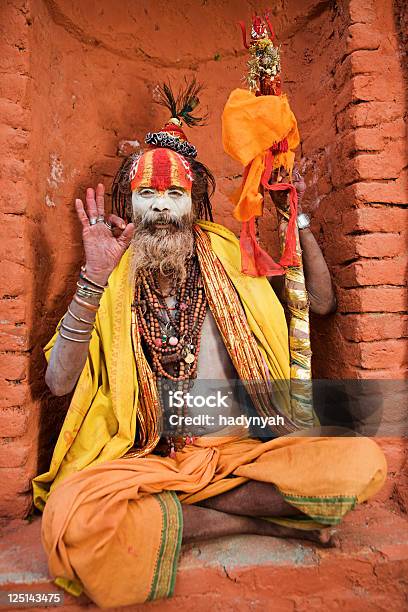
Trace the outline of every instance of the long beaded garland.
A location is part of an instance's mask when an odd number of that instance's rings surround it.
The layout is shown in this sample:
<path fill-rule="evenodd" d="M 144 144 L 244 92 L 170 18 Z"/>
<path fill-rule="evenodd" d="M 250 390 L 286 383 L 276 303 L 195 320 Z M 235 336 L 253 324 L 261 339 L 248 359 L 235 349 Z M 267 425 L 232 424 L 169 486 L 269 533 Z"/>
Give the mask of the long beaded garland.
<path fill-rule="evenodd" d="M 172 389 L 181 390 L 183 394 L 190 389 L 190 381 L 196 377 L 198 353 L 199 355 L 202 328 L 206 312 L 207 302 L 197 257 L 193 256 L 186 263 L 187 272 L 185 282 L 166 296 L 162 293 L 157 274 L 147 271 L 141 271 L 139 281 L 136 286 L 133 306 L 137 315 L 139 332 L 150 360 L 152 371 L 156 381 L 159 400 L 164 408 L 166 404 L 167 379 L 174 383 Z M 181 425 L 183 416 L 186 416 L 186 406 L 181 406 L 178 410 L 178 425 L 174 436 L 167 437 L 160 446 L 164 453 L 173 455 L 177 449 L 192 441 L 191 431 L 186 434 Z M 175 294 L 175 307 L 170 309 L 165 298 Z"/>
<path fill-rule="evenodd" d="M 252 335 L 244 312 L 236 292 L 221 263 L 211 248 L 210 240 L 204 231 L 197 224 L 194 228 L 199 264 L 205 288 L 203 296 L 208 302 L 230 357 L 240 378 L 244 383 L 258 413 L 267 416 L 283 415 L 285 419 L 285 426 L 276 426 L 275 430 L 278 435 L 285 435 L 303 427 L 303 423 L 296 421 L 296 415 L 289 413 L 284 414 L 277 406 L 273 397 L 264 392 L 265 388 L 269 390 L 268 386 L 258 384 L 268 382 L 268 374 L 259 349 Z M 161 429 L 161 414 L 156 377 L 146 358 L 141 342 L 141 333 L 142 327 L 135 303 L 132 304 L 132 340 L 139 385 L 140 409 L 138 415 L 138 445 L 129 450 L 123 457 L 141 457 L 151 452 L 158 445 Z M 281 381 L 284 388 L 288 381 Z M 283 388 L 282 401 L 286 394 Z M 195 357 L 199 354 L 196 350 Z"/>
<path fill-rule="evenodd" d="M 274 382 L 273 389 L 269 383 L 269 374 L 267 368 L 248 323 L 245 313 L 232 283 L 218 258 L 211 247 L 210 237 L 196 224 L 194 227 L 196 248 L 203 277 L 207 299 L 217 325 L 232 362 L 249 395 L 258 414 L 268 417 L 273 416 L 283 416 L 284 425 L 277 424 L 273 430 L 279 435 L 285 435 L 301 428 L 301 424 L 294 419 L 295 415 L 291 414 L 288 392 L 288 381 L 283 380 Z M 278 404 L 285 405 L 290 409 L 286 415 Z M 279 402 L 275 402 L 274 393 L 281 396 Z"/>

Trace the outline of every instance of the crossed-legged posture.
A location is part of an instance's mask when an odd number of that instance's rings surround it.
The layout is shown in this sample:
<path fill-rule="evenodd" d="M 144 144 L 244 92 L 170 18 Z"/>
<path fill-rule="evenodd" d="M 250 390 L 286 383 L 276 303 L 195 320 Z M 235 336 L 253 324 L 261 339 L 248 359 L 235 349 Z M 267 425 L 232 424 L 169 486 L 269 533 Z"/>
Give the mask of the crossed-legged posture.
<path fill-rule="evenodd" d="M 45 352 L 48 362 L 46 382 L 56 396 L 74 392 L 48 471 L 33 480 L 35 504 L 43 513 L 42 538 L 56 583 L 75 595 L 84 592 L 100 606 L 118 606 L 169 596 L 173 591 L 181 542 L 241 533 L 312 539 L 326 546 L 333 543 L 330 531 L 355 504 L 370 498 L 383 484 L 387 467 L 382 452 L 372 440 L 354 437 L 333 437 L 318 429 L 306 435 L 296 428 L 287 405 L 289 370 L 288 335 L 283 308 L 267 277 L 251 278 L 240 273 L 239 242 L 232 232 L 208 219 L 211 173 L 193 157 L 175 121 L 161 131 L 170 134 L 164 146 L 150 149 L 123 169 L 131 194 L 132 224 L 114 215 L 105 218 L 104 185 L 86 191 L 86 205 L 76 199 L 76 208 L 82 227 L 86 264 L 81 270 L 76 293 Z M 170 388 L 185 393 L 204 381 L 218 381 L 231 397 L 227 407 L 207 415 L 212 428 L 193 431 L 186 424 L 198 411 L 184 401 L 172 412 L 166 394 Z M 335 303 L 328 268 L 309 228 L 300 229 L 311 309 L 325 315 L 333 310 Z M 266 440 L 253 437 L 249 429 L 233 423 L 243 410 L 232 382 L 242 380 L 256 411 L 261 404 L 249 383 L 266 378 L 276 383 L 276 394 L 262 405 L 279 425 Z M 175 427 L 163 429 L 162 410 L 164 403 Z M 187 146 L 171 148 L 172 138 Z M 299 177 L 299 193 L 305 187 Z"/>

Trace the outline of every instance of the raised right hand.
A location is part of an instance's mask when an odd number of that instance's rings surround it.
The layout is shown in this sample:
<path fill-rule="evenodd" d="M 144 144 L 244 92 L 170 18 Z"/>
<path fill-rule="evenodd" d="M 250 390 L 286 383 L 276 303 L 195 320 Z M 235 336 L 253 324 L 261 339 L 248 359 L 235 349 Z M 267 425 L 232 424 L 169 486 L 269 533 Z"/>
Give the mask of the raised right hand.
<path fill-rule="evenodd" d="M 127 225 L 116 217 L 110 217 L 112 226 L 116 225 L 120 229 L 125 228 L 119 237 L 115 237 L 112 231 L 102 221 L 90 226 L 90 220 L 105 215 L 104 200 L 104 186 L 100 182 L 95 190 L 89 187 L 86 192 L 86 211 L 81 199 L 74 200 L 77 213 L 82 225 L 82 234 L 85 253 L 86 269 L 86 275 L 92 280 L 100 284 L 105 285 L 111 273 L 118 263 L 131 242 L 134 230 L 134 224 L 130 223 Z"/>

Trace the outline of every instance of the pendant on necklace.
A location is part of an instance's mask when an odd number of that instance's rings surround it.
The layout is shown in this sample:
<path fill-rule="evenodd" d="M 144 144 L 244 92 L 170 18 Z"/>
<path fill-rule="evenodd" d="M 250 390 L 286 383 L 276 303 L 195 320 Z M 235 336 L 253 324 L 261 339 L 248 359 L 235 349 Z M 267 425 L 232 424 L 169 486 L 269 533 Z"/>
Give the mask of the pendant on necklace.
<path fill-rule="evenodd" d="M 188 364 L 190 364 L 194 362 L 195 361 L 195 357 L 192 353 L 188 352 L 184 357 L 184 361 Z"/>
<path fill-rule="evenodd" d="M 178 343 L 178 338 L 174 336 L 171 336 L 168 341 L 171 346 L 176 346 Z"/>

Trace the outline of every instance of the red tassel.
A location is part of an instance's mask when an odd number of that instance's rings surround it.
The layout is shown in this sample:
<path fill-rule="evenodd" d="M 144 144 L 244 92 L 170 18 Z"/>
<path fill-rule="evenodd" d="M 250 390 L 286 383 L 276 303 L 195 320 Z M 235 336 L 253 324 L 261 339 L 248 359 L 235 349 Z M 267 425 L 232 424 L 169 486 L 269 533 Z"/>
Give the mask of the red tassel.
<path fill-rule="evenodd" d="M 255 226 L 255 216 L 248 220 L 242 223 L 240 238 L 241 260 L 241 271 L 245 274 L 252 276 L 272 276 L 284 274 L 284 269 L 281 264 L 276 263 L 270 255 L 262 249 L 256 239 Z"/>
<path fill-rule="evenodd" d="M 270 183 L 269 180 L 272 175 L 274 157 L 273 152 L 270 148 L 265 159 L 265 169 L 262 175 L 261 184 L 267 191 L 289 190 L 289 218 L 286 233 L 284 250 L 277 264 L 270 255 L 260 247 L 256 239 L 255 224 L 255 216 L 242 224 L 240 239 L 241 259 L 241 271 L 245 274 L 252 276 L 271 276 L 284 274 L 286 266 L 299 266 L 298 257 L 296 251 L 296 229 L 297 207 L 298 198 L 296 189 L 292 184 L 286 183 Z M 285 139 L 276 145 L 275 150 L 282 148 L 283 151 L 288 140 Z M 250 166 L 245 167 L 243 183 L 244 183 Z"/>
<path fill-rule="evenodd" d="M 283 266 L 298 266 L 299 264 L 298 257 L 296 253 L 296 235 L 295 231 L 296 227 L 297 210 L 298 198 L 296 189 L 292 184 L 286 183 L 275 183 L 271 184 L 266 180 L 264 172 L 261 183 L 264 188 L 270 191 L 289 190 L 290 194 L 289 203 L 289 217 L 285 239 L 285 247 L 279 262 Z"/>

